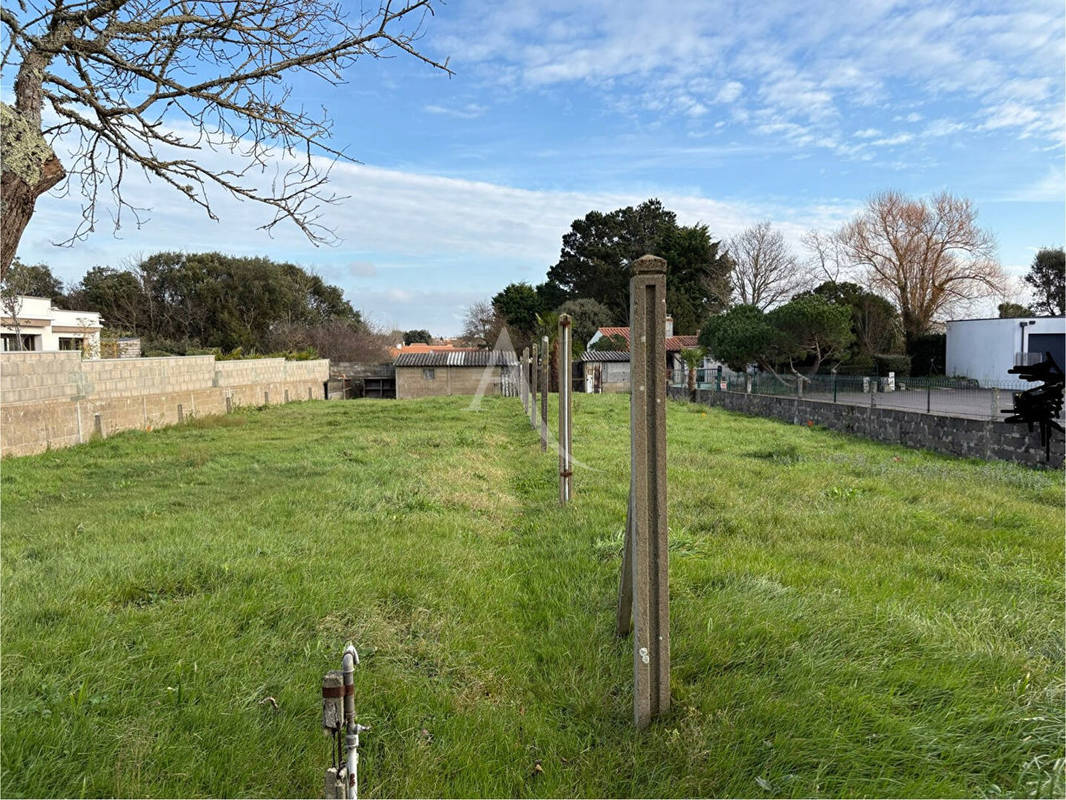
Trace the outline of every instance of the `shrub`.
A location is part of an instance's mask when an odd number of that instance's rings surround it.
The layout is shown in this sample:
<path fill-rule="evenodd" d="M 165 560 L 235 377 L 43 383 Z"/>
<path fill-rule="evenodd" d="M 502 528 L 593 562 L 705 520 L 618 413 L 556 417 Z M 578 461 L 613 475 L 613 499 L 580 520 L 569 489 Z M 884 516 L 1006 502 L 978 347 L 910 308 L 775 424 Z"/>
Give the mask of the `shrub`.
<path fill-rule="evenodd" d="M 878 375 L 887 376 L 890 372 L 894 372 L 897 377 L 902 376 L 909 376 L 911 371 L 911 357 L 901 354 L 874 354 L 873 359 L 876 369 Z"/>

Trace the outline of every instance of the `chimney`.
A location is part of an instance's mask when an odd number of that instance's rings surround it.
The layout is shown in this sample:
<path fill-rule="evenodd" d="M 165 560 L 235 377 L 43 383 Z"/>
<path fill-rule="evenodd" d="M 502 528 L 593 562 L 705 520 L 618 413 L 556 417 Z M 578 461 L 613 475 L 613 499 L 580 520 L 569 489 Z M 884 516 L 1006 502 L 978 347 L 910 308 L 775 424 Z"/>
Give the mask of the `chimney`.
<path fill-rule="evenodd" d="M 668 339 L 674 335 L 674 329 L 673 318 L 670 314 L 665 317 L 665 335 Z"/>

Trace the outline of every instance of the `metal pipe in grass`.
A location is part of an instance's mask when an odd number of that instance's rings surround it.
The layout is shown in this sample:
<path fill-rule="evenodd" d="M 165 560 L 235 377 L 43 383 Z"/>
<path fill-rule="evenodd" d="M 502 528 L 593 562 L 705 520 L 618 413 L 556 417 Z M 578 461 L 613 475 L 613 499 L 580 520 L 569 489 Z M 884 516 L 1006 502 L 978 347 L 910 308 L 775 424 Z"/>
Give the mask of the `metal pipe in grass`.
<path fill-rule="evenodd" d="M 358 785 L 357 781 L 359 736 L 361 732 L 369 729 L 355 722 L 354 697 L 354 666 L 359 663 L 358 650 L 349 642 L 342 655 L 342 671 L 344 687 L 344 696 L 343 700 L 346 735 L 346 758 L 348 789 L 348 798 L 358 799 Z"/>

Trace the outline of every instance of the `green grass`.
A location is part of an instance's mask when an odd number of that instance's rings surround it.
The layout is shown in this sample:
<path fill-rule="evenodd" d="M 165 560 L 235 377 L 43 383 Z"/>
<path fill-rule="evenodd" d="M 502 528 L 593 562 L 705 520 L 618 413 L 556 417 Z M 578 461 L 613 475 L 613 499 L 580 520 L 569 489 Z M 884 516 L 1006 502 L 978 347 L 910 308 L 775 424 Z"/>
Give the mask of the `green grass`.
<path fill-rule="evenodd" d="M 515 399 L 486 399 L 480 414 L 465 410 L 469 400 L 315 402 L 246 411 L 145 434 L 133 433 L 2 464 L 2 796 L 320 796 L 328 746 L 319 728 L 321 674 L 335 667 L 349 638 L 364 656 L 356 675 L 357 710 L 366 725 L 360 781 L 364 796 L 1063 796 L 1063 475 L 860 442 L 837 434 L 672 403 L 668 415 L 673 711 L 642 735 L 631 729 L 631 642 L 612 633 L 628 479 L 628 401 L 624 396 L 576 396 L 574 454 L 591 468 L 575 472 L 573 506 L 557 508 L 556 458 L 541 453 Z"/>

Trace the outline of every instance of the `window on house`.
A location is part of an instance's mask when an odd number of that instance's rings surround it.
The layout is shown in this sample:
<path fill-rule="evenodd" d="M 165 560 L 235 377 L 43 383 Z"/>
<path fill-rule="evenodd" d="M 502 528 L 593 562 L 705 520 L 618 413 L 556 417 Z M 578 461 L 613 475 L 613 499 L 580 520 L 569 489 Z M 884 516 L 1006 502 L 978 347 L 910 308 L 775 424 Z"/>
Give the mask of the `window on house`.
<path fill-rule="evenodd" d="M 422 375 L 424 380 L 435 380 L 435 368 L 423 368 Z"/>
<path fill-rule="evenodd" d="M 79 351 L 83 350 L 84 340 L 82 337 L 59 337 L 59 350 L 64 351 Z"/>
<path fill-rule="evenodd" d="M 31 334 L 21 334 L 22 343 L 20 348 L 18 335 L 14 334 L 2 334 L 3 351 L 34 351 L 37 349 L 36 342 L 38 337 Z"/>

